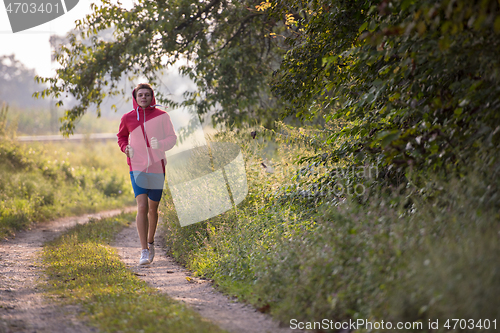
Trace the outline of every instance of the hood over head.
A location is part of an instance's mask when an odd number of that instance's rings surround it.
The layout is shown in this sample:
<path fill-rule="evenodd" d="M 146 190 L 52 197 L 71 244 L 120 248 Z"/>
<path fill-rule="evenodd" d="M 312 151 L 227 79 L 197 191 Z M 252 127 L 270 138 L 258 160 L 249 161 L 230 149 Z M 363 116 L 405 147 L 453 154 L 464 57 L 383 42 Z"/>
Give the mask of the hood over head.
<path fill-rule="evenodd" d="M 150 105 L 145 109 L 148 110 L 150 109 L 151 107 L 153 110 L 156 105 L 156 101 L 154 93 L 154 91 L 152 91 L 152 99 Z M 133 101 L 133 106 L 134 110 L 138 108 L 136 107 L 140 107 L 136 100 L 136 98 L 134 97 L 136 90 L 135 88 L 132 93 Z M 146 88 L 141 88 L 144 89 Z"/>
<path fill-rule="evenodd" d="M 132 93 L 133 101 L 133 107 L 134 109 L 137 113 L 137 119 L 139 122 L 139 109 L 143 109 L 142 108 L 137 102 L 135 97 L 134 97 L 136 89 L 134 89 Z M 155 100 L 154 90 L 152 90 L 152 99 L 150 105 L 147 107 L 146 107 L 145 111 L 150 111 L 154 110 L 156 106 L 161 106 L 158 104 L 156 104 L 156 98 Z"/>

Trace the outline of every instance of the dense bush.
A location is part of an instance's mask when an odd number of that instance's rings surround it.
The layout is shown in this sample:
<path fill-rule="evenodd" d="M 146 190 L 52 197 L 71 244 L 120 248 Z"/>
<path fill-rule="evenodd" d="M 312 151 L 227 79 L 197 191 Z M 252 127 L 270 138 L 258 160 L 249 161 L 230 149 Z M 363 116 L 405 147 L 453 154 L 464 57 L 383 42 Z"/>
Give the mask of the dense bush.
<path fill-rule="evenodd" d="M 411 210 L 404 209 L 403 204 L 407 190 L 395 191 L 392 196 L 373 198 L 362 206 L 348 201 L 340 206 L 326 208 L 316 220 L 318 224 L 312 232 L 295 234 L 291 239 L 282 239 L 274 252 L 270 252 L 264 264 L 255 269 L 257 273 L 256 283 L 259 295 L 265 296 L 277 315 L 284 321 L 294 318 L 306 321 L 334 318 L 338 320 L 353 318 L 372 318 L 379 321 L 423 321 L 454 318 L 483 319 L 499 318 L 497 295 L 500 285 L 497 257 L 499 250 L 500 222 L 498 196 L 499 182 L 474 172 L 464 181 L 442 184 L 440 200 L 433 203 L 427 201 L 415 202 Z"/>
<path fill-rule="evenodd" d="M 496 156 L 500 137 L 499 97 L 500 63 L 497 56 L 500 50 L 500 4 L 494 0 L 479 1 L 455 0 L 307 1 L 298 0 L 286 1 L 269 1 L 268 13 L 274 18 L 286 21 L 291 33 L 285 40 L 288 50 L 279 70 L 275 72 L 273 85 L 275 93 L 289 103 L 288 113 L 305 118 L 322 116 L 327 123 L 335 119 L 342 121 L 342 130 L 327 131 L 326 146 L 312 161 L 331 163 L 347 160 L 358 165 L 369 163 L 405 172 L 412 170 L 440 172 L 442 177 L 461 171 L 478 149 L 494 149 L 490 157 Z M 338 139 L 344 139 L 341 145 L 337 145 Z"/>

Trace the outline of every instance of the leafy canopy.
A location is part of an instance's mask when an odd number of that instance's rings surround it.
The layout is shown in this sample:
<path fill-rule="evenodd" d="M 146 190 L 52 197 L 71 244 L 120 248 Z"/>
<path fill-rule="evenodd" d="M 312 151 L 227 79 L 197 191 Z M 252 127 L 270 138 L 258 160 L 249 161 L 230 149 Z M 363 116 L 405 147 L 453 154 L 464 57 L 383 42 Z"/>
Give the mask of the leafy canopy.
<path fill-rule="evenodd" d="M 275 0 L 269 2 L 270 15 L 281 20 L 293 19 L 289 26 L 293 33 L 286 41 L 289 48 L 273 80 L 273 92 L 289 102 L 288 113 L 305 118 L 320 114 L 327 122 L 336 121 L 343 125 L 342 130 L 329 133 L 327 142 L 330 146 L 327 161 L 334 163 L 346 158 L 355 163 L 374 163 L 390 168 L 446 171 L 459 169 L 479 149 L 497 150 L 500 140 L 500 62 L 500 3 L 496 0 L 471 1 L 467 0 L 370 0 L 331 1 Z M 324 150 L 311 161 L 325 161 Z M 489 153 L 491 159 L 499 154 Z"/>
<path fill-rule="evenodd" d="M 64 105 L 64 99 L 70 95 L 79 101 L 78 105 L 67 111 L 61 129 L 66 134 L 72 134 L 76 122 L 91 105 L 96 105 L 99 115 L 101 103 L 107 95 L 125 94 L 125 90 L 118 85 L 123 76 L 128 76 L 131 81 L 141 75 L 154 85 L 158 84 L 157 73 L 180 60 L 186 63 L 180 67 L 181 73 L 193 79 L 197 86 L 198 90 L 185 93 L 185 100 L 181 105 L 194 105 L 200 115 L 215 110 L 214 121 L 237 124 L 257 116 L 263 116 L 266 109 L 267 119 L 272 119 L 269 109 L 274 107 L 275 101 L 271 99 L 267 79 L 273 67 L 277 67 L 276 48 L 271 39 L 264 38 L 277 23 L 266 20 L 267 14 L 254 8 L 259 2 L 250 0 L 240 1 L 209 0 L 195 1 L 182 0 L 162 1 L 140 1 L 129 11 L 119 5 L 106 0 L 99 6 L 92 4 L 93 13 L 77 23 L 78 34 L 70 34 L 69 45 L 62 45 L 54 57 L 61 67 L 53 78 L 38 78 L 39 81 L 49 83 L 49 88 L 36 95 L 41 97 L 50 96 L 56 97 L 58 106 Z M 111 28 L 113 32 L 113 41 L 106 41 L 97 36 Z M 171 106 L 178 106 L 159 91 L 157 100 Z"/>

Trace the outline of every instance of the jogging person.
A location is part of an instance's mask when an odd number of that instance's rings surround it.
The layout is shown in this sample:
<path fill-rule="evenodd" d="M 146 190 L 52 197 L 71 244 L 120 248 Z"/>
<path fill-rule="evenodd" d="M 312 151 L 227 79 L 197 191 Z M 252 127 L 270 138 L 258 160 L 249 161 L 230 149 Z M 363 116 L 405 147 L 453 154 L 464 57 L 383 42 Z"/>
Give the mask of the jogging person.
<path fill-rule="evenodd" d="M 176 143 L 177 138 L 170 118 L 165 111 L 158 109 L 152 87 L 146 83 L 140 83 L 133 91 L 133 110 L 123 115 L 121 121 L 117 135 L 119 148 L 127 157 L 127 162 L 130 167 L 130 176 L 137 204 L 137 213 L 136 220 L 138 233 L 142 249 L 139 264 L 143 265 L 151 263 L 154 257 L 154 240 L 158 219 L 158 207 L 162 196 L 165 179 L 165 168 L 166 162 L 165 151 L 173 148 Z"/>

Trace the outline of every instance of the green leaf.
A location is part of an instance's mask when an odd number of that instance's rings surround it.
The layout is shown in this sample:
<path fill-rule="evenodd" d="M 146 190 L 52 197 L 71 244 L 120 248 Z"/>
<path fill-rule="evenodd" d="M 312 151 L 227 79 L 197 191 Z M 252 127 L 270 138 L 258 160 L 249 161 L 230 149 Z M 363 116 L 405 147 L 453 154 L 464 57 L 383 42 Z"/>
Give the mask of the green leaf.
<path fill-rule="evenodd" d="M 402 4 L 401 5 L 401 9 L 404 11 L 411 5 L 414 3 L 414 0 L 404 0 Z"/>
<path fill-rule="evenodd" d="M 365 22 L 359 27 L 358 31 L 361 32 L 365 30 L 368 26 L 368 21 Z"/>
<path fill-rule="evenodd" d="M 378 139 L 381 139 L 381 144 L 382 148 L 385 148 L 394 141 L 398 139 L 399 138 L 401 134 L 400 130 L 394 130 L 390 131 L 386 131 L 382 132 L 378 135 Z"/>
<path fill-rule="evenodd" d="M 495 20 L 494 23 L 494 32 L 498 34 L 499 32 L 500 34 L 500 15 L 498 15 Z"/>

